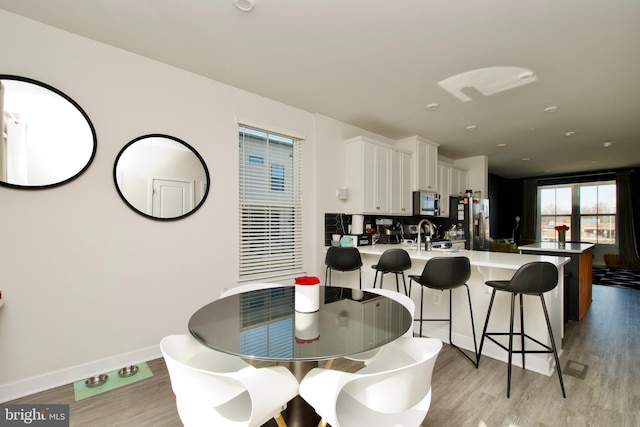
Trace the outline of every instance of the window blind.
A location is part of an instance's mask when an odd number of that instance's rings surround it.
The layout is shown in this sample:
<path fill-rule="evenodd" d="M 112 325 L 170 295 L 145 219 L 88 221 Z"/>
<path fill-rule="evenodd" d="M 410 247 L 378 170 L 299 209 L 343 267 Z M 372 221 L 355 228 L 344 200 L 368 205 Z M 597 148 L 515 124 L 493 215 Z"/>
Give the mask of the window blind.
<path fill-rule="evenodd" d="M 240 254 L 239 276 L 241 280 L 251 280 L 299 273 L 303 271 L 302 252 L 302 200 L 301 141 L 294 138 L 246 126 L 239 125 L 239 184 Z"/>

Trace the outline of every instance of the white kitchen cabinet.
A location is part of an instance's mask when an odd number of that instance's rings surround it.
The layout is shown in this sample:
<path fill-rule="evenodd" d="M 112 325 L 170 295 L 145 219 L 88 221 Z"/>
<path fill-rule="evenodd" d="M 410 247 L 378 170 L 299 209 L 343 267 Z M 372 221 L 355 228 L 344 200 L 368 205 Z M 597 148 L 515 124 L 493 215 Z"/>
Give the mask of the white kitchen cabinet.
<path fill-rule="evenodd" d="M 440 216 L 449 217 L 449 197 L 451 194 L 452 173 L 453 169 L 452 167 L 444 163 L 438 162 L 438 186 L 437 191 L 441 197 L 440 212 Z"/>
<path fill-rule="evenodd" d="M 467 188 L 468 188 L 468 172 L 463 170 L 453 168 L 452 170 L 451 191 L 451 195 L 456 196 L 464 196 Z"/>
<path fill-rule="evenodd" d="M 412 171 L 412 157 L 410 153 L 397 150 L 392 150 L 391 155 L 391 170 L 390 193 L 391 204 L 390 205 L 390 214 L 397 215 L 412 215 L 412 189 L 411 185 Z"/>
<path fill-rule="evenodd" d="M 437 179 L 438 171 L 437 167 L 438 161 L 438 146 L 440 145 L 419 136 L 413 136 L 398 141 L 398 147 L 399 147 L 412 153 L 413 165 L 413 175 L 412 184 L 413 190 L 420 190 L 437 191 Z"/>
<path fill-rule="evenodd" d="M 369 138 L 360 136 L 346 141 L 345 154 L 345 177 L 349 195 L 346 205 L 346 213 L 355 214 L 377 214 L 390 212 L 390 194 L 391 158 L 392 148 L 382 143 Z"/>

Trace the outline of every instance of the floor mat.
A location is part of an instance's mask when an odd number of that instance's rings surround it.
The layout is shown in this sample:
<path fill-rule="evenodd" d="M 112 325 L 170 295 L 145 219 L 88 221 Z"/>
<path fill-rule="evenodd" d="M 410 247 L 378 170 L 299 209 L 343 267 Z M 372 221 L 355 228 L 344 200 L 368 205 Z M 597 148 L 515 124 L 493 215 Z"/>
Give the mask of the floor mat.
<path fill-rule="evenodd" d="M 593 275 L 593 284 L 608 286 L 616 286 L 636 289 L 640 290 L 640 270 L 634 270 L 619 268 L 613 269 L 593 267 L 592 273 Z"/>
<path fill-rule="evenodd" d="M 74 388 L 75 400 L 78 401 L 90 397 L 130 384 L 153 376 L 153 374 L 147 363 L 137 363 L 138 369 L 137 373 L 129 377 L 120 377 L 117 370 L 107 373 L 108 377 L 107 381 L 102 385 L 95 387 L 89 387 L 85 385 L 85 380 L 81 380 L 74 383 Z"/>

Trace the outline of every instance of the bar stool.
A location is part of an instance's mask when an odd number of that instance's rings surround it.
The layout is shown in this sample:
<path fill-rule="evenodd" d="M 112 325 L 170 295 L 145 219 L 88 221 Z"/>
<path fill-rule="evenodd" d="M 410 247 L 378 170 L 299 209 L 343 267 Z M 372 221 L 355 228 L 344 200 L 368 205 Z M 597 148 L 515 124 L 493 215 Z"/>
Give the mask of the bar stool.
<path fill-rule="evenodd" d="M 475 328 L 469 287 L 466 283 L 471 274 L 470 263 L 469 258 L 459 256 L 457 257 L 435 257 L 428 260 L 421 275 L 409 275 L 410 280 L 409 293 L 410 295 L 412 281 L 418 282 L 421 286 L 420 311 L 420 318 L 414 321 L 420 321 L 419 335 L 422 336 L 422 325 L 424 321 L 445 321 L 449 322 L 449 344 L 457 350 L 477 367 L 478 363 L 478 351 L 476 341 Z M 452 290 L 461 286 L 465 286 L 467 290 L 475 355 L 475 361 L 452 342 Z M 425 287 L 442 291 L 449 290 L 449 317 L 444 319 L 427 319 L 423 318 L 423 292 Z"/>
<path fill-rule="evenodd" d="M 380 286 L 381 290 L 383 287 L 384 274 L 391 273 L 395 274 L 397 292 L 399 292 L 399 280 L 398 275 L 402 276 L 405 295 L 409 296 L 407 289 L 404 271 L 411 268 L 412 265 L 410 257 L 407 251 L 403 249 L 389 249 L 384 251 L 377 264 L 370 266 L 376 270 L 374 279 L 373 288 L 375 288 L 379 271 L 381 273 Z"/>
<path fill-rule="evenodd" d="M 345 272 L 358 270 L 359 274 L 359 288 L 362 289 L 361 280 L 361 268 L 363 264 L 359 250 L 355 247 L 344 247 L 332 246 L 327 249 L 325 260 L 326 267 L 325 274 L 325 283 L 327 286 L 331 286 L 331 270 L 335 270 Z"/>
<path fill-rule="evenodd" d="M 521 266 L 510 280 L 487 281 L 486 285 L 493 288 L 482 336 L 478 361 L 481 355 L 485 337 L 492 341 L 500 347 L 508 352 L 508 380 L 507 397 L 510 397 L 512 362 L 513 353 L 522 353 L 522 367 L 525 368 L 525 353 L 553 353 L 557 371 L 564 399 L 566 396 L 560 364 L 547 309 L 543 294 L 555 288 L 558 281 L 558 271 L 555 265 L 548 262 L 532 262 Z M 551 347 L 533 338 L 525 333 L 524 328 L 523 303 L 523 295 L 532 295 L 539 296 L 544 313 L 548 331 L 551 342 Z M 509 332 L 487 332 L 488 325 L 496 291 L 502 291 L 511 293 L 511 306 Z M 516 295 L 520 296 L 520 332 L 514 332 L 514 307 Z M 525 338 L 534 342 L 545 350 L 525 350 Z M 521 339 L 521 350 L 513 350 L 513 335 L 519 335 Z M 509 337 L 507 348 L 492 336 L 505 336 Z"/>

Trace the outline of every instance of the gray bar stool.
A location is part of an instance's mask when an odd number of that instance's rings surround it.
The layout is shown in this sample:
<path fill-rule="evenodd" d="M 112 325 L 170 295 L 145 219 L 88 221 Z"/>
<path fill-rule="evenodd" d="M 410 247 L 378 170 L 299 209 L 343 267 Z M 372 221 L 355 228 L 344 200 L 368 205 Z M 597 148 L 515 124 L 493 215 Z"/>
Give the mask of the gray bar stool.
<path fill-rule="evenodd" d="M 508 380 L 507 397 L 510 397 L 512 362 L 513 353 L 522 353 L 522 367 L 525 368 L 525 353 L 553 353 L 563 396 L 565 399 L 566 396 L 560 364 L 547 309 L 543 294 L 555 288 L 558 281 L 558 271 L 556 266 L 547 262 L 532 262 L 521 266 L 510 280 L 487 281 L 485 284 L 493 288 L 481 341 L 478 363 L 481 355 L 485 337 L 493 342 L 508 352 Z M 546 345 L 526 334 L 524 330 L 523 301 L 523 295 L 530 295 L 539 296 L 544 313 L 548 331 L 551 342 L 551 346 Z M 509 332 L 487 332 L 488 325 L 496 291 L 502 291 L 511 293 L 511 306 Z M 520 296 L 520 332 L 514 332 L 514 308 L 516 295 Z M 544 350 L 531 349 L 526 351 L 525 344 L 525 339 L 531 340 Z M 513 350 L 513 335 L 519 335 L 521 340 L 521 350 Z M 509 336 L 507 348 L 492 336 L 505 336 Z"/>
<path fill-rule="evenodd" d="M 380 289 L 383 289 L 383 283 L 384 275 L 388 273 L 395 274 L 397 292 L 400 292 L 399 287 L 399 280 L 398 275 L 402 276 L 405 295 L 409 296 L 407 289 L 404 271 L 410 269 L 412 265 L 410 257 L 407 251 L 403 249 L 389 249 L 384 251 L 377 264 L 370 266 L 376 270 L 374 279 L 373 288 L 375 288 L 379 271 L 381 273 L 380 284 Z"/>
<path fill-rule="evenodd" d="M 449 344 L 457 350 L 477 367 L 478 361 L 478 353 L 471 300 L 469 288 L 466 282 L 471 275 L 470 262 L 467 257 L 459 256 L 457 257 L 435 257 L 428 260 L 420 276 L 414 275 L 409 275 L 410 280 L 409 293 L 410 294 L 412 281 L 418 282 L 421 286 L 420 311 L 420 318 L 414 320 L 420 322 L 419 335 L 422 336 L 422 325 L 424 321 L 445 321 L 449 322 Z M 473 339 L 474 343 L 474 352 L 475 360 L 473 359 L 452 342 L 452 290 L 465 285 L 467 292 L 471 321 Z M 442 291 L 449 290 L 449 317 L 444 319 L 427 319 L 423 318 L 423 291 L 425 287 Z"/>
<path fill-rule="evenodd" d="M 355 247 L 344 247 L 332 246 L 327 249 L 325 260 L 326 267 L 325 274 L 325 283 L 327 286 L 331 286 L 331 270 L 335 270 L 345 272 L 358 270 L 359 274 L 359 288 L 362 289 L 361 280 L 361 268 L 363 264 L 359 250 Z"/>

